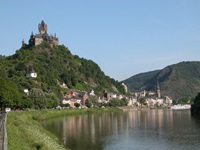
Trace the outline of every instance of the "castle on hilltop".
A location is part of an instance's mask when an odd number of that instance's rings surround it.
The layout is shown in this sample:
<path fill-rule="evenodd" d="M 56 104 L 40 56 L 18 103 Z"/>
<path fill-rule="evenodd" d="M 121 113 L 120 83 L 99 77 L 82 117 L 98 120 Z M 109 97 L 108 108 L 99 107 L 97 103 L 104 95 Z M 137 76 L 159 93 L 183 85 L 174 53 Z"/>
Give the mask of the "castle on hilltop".
<path fill-rule="evenodd" d="M 29 41 L 29 46 L 36 46 L 40 44 L 44 41 L 48 42 L 51 46 L 56 45 L 60 44 L 59 43 L 59 41 L 57 37 L 56 38 L 56 34 L 54 34 L 54 36 L 48 34 L 47 31 L 48 28 L 44 21 L 42 20 L 40 24 L 38 25 L 38 29 L 39 33 L 34 35 L 32 31 Z M 22 46 L 25 45 L 24 39 L 22 42 Z"/>

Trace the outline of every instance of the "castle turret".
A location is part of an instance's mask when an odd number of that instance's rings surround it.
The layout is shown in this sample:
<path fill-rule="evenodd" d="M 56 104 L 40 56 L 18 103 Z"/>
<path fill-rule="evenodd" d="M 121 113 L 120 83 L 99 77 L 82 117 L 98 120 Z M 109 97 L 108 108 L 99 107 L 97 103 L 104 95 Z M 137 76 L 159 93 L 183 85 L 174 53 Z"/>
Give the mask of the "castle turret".
<path fill-rule="evenodd" d="M 25 41 L 24 40 L 23 38 L 22 43 L 22 47 L 26 45 Z"/>
<path fill-rule="evenodd" d="M 38 26 L 38 30 L 41 35 L 46 34 L 47 34 L 47 26 L 44 22 L 43 19 L 40 24 Z"/>

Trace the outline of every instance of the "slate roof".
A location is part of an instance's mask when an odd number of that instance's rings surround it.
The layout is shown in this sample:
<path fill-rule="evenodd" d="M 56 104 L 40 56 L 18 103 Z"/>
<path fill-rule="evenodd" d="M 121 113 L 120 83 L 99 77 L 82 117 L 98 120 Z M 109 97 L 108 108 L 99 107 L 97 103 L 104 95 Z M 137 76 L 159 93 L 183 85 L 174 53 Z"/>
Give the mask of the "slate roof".
<path fill-rule="evenodd" d="M 34 69 L 33 68 L 27 72 L 27 74 L 36 73 Z"/>

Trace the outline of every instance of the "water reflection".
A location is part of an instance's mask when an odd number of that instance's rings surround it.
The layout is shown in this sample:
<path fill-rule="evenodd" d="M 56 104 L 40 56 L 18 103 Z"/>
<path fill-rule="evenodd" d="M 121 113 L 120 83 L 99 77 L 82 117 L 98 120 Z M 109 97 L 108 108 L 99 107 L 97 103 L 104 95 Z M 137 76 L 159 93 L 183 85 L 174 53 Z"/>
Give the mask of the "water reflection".
<path fill-rule="evenodd" d="M 128 111 L 121 113 L 116 113 L 92 114 L 83 114 L 85 115 L 72 116 L 50 120 L 48 120 L 44 126 L 50 131 L 54 133 L 66 147 L 69 147 L 73 150 L 86 150 L 111 149 L 155 149 L 153 150 L 168 149 L 200 149 L 200 120 L 195 118 L 191 118 L 190 111 L 184 110 L 175 110 L 177 111 L 169 110 L 149 110 L 147 111 Z"/>

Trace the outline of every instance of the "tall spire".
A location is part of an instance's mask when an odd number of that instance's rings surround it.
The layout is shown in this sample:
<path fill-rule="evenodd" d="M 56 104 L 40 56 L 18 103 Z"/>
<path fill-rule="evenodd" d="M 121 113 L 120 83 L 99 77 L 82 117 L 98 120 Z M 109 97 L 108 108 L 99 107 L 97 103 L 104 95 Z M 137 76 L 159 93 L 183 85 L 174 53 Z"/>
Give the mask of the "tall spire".
<path fill-rule="evenodd" d="M 161 96 L 159 83 L 159 78 L 157 78 L 157 97 L 160 98 Z"/>

